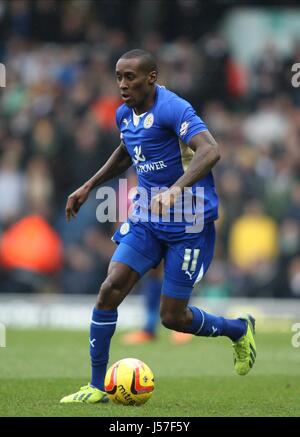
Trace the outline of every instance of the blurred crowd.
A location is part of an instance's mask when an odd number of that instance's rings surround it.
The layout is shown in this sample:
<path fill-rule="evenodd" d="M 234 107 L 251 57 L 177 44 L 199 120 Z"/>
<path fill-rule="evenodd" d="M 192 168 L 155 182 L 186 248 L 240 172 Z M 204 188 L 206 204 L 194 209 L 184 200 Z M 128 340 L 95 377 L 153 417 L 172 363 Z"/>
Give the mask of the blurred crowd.
<path fill-rule="evenodd" d="M 64 215 L 66 197 L 101 167 L 119 143 L 119 135 L 115 125 L 115 109 L 121 104 L 114 76 L 115 62 L 122 53 L 137 47 L 151 51 L 157 58 L 159 66 L 159 82 L 191 102 L 220 144 L 222 159 L 213 171 L 220 199 L 220 217 L 217 222 L 218 236 L 214 260 L 203 283 L 195 292 L 207 296 L 300 297 L 300 90 L 291 86 L 291 66 L 300 59 L 300 41 L 295 41 L 288 56 L 283 56 L 272 42 L 267 42 L 262 53 L 246 67 L 237 62 L 218 30 L 224 11 L 219 8 L 213 14 L 199 2 L 176 0 L 172 2 L 135 0 L 67 1 L 45 0 L 0 0 L 0 60 L 6 67 L 6 88 L 0 88 L 0 176 L 1 292 L 27 292 L 96 293 L 105 275 L 115 245 L 109 240 L 117 224 L 96 222 L 96 210 L 98 203 L 94 192 L 75 220 L 67 225 Z M 117 189 L 119 180 L 113 180 L 108 184 Z M 130 171 L 126 176 L 132 179 Z"/>

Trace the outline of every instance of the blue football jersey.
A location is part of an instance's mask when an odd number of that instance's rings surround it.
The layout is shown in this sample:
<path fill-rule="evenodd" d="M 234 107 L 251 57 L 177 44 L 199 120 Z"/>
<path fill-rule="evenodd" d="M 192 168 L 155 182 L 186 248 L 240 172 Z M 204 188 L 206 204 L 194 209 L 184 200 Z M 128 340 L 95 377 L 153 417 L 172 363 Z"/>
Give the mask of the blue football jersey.
<path fill-rule="evenodd" d="M 155 101 L 152 107 L 145 113 L 137 116 L 133 109 L 124 104 L 119 107 L 116 113 L 116 120 L 120 135 L 132 160 L 138 179 L 138 193 L 134 200 L 135 206 L 131 219 L 144 221 L 161 230 L 174 231 L 182 230 L 182 226 L 189 225 L 195 221 L 194 213 L 202 213 L 205 223 L 215 220 L 218 215 L 218 200 L 211 171 L 204 177 L 187 190 L 191 195 L 192 202 L 183 203 L 181 198 L 170 211 L 170 222 L 163 218 L 150 216 L 149 206 L 151 202 L 151 196 L 155 195 L 158 188 L 171 187 L 184 173 L 187 169 L 194 153 L 187 145 L 190 139 L 195 135 L 208 129 L 204 123 L 189 103 L 164 87 L 156 85 Z M 195 210 L 195 205 L 202 205 L 202 212 Z M 187 214 L 178 215 L 176 210 L 184 210 Z M 201 197 L 197 204 L 197 197 Z"/>

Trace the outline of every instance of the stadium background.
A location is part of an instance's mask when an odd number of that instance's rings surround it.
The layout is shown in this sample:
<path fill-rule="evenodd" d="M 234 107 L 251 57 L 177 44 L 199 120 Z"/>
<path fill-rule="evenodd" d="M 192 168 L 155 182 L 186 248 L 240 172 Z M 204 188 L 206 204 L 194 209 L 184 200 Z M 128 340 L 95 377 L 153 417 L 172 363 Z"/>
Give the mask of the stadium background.
<path fill-rule="evenodd" d="M 300 88 L 292 87 L 292 65 L 300 60 L 300 10 L 296 7 L 240 6 L 234 2 L 183 0 L 164 1 L 160 0 L 64 0 L 0 0 L 0 61 L 6 67 L 6 87 L 0 89 L 0 243 L 0 319 L 7 327 L 56 326 L 88 329 L 90 310 L 114 249 L 110 237 L 116 225 L 96 222 L 97 199 L 93 193 L 75 221 L 66 224 L 64 210 L 67 196 L 103 164 L 120 141 L 115 125 L 115 111 L 120 101 L 114 75 L 115 62 L 123 52 L 137 47 L 149 50 L 157 57 L 159 65 L 159 82 L 191 102 L 220 144 L 222 158 L 214 170 L 220 201 L 216 253 L 208 274 L 193 296 L 201 298 L 201 305 L 229 314 L 237 313 L 241 308 L 251 308 L 256 315 L 270 315 L 275 322 L 265 326 L 265 331 L 284 331 L 280 346 L 289 354 L 291 375 L 296 375 L 296 358 L 290 342 L 292 322 L 299 321 L 300 273 Z M 38 350 L 33 346 L 45 332 L 28 334 L 24 329 L 21 336 L 35 366 L 25 362 L 24 377 L 43 377 Z M 17 329 L 7 340 L 7 361 L 1 377 L 13 377 L 14 359 L 27 356 Z M 143 285 L 142 281 L 120 313 L 120 326 L 129 327 L 143 323 L 134 310 L 139 307 Z M 285 371 L 278 348 L 277 360 L 270 349 L 268 358 L 276 366 L 271 372 L 278 382 Z M 88 374 L 85 333 L 79 339 L 84 366 L 79 376 Z M 43 350 L 49 361 L 45 371 L 48 376 L 71 376 L 51 366 L 52 358 Z M 62 356 L 58 354 L 75 380 L 78 376 L 70 359 Z M 49 343 L 54 345 L 66 338 L 70 346 L 73 337 L 53 334 Z M 132 350 L 152 363 L 146 349 Z M 194 374 L 191 367 L 176 369 L 184 376 Z M 115 357 L 129 353 L 119 345 Z M 117 190 L 118 179 L 108 183 Z M 134 185 L 133 175 L 129 172 L 126 177 Z M 11 411 L 4 401 L 3 414 Z M 189 415 L 187 407 L 177 414 Z M 19 354 L 13 350 L 13 344 L 20 348 Z M 242 402 L 238 414 L 244 415 Z"/>
<path fill-rule="evenodd" d="M 67 196 L 97 170 L 110 155 L 118 143 L 114 114 L 120 102 L 114 76 L 114 64 L 122 53 L 134 47 L 142 47 L 154 53 L 159 62 L 159 82 L 190 101 L 206 122 L 221 146 L 222 159 L 214 171 L 220 199 L 220 214 L 216 255 L 206 279 L 204 295 L 276 297 L 300 297 L 300 181 L 299 131 L 300 125 L 300 93 L 291 84 L 291 67 L 300 57 L 300 30 L 294 24 L 300 16 L 299 11 L 259 8 L 238 9 L 195 1 L 55 1 L 49 0 L 33 1 L 0 1 L 1 61 L 6 67 L 7 86 L 1 90 L 0 110 L 1 116 L 0 222 L 1 234 L 4 239 L 9 228 L 25 216 L 34 215 L 44 218 L 57 232 L 63 248 L 62 257 L 55 246 L 47 252 L 47 237 L 43 243 L 45 256 L 56 256 L 58 260 L 42 264 L 39 250 L 27 262 L 29 247 L 19 246 L 19 261 L 11 258 L 10 250 L 19 234 L 2 247 L 1 291 L 21 291 L 95 294 L 103 278 L 114 247 L 110 240 L 112 226 L 97 223 L 95 213 L 97 202 L 94 196 L 71 226 L 64 221 L 64 209 Z M 231 34 L 240 35 L 243 22 L 252 23 L 247 28 L 249 47 L 245 46 L 245 36 L 232 38 Z M 117 187 L 117 181 L 111 181 L 112 186 Z M 21 266 L 28 263 L 28 270 Z"/>

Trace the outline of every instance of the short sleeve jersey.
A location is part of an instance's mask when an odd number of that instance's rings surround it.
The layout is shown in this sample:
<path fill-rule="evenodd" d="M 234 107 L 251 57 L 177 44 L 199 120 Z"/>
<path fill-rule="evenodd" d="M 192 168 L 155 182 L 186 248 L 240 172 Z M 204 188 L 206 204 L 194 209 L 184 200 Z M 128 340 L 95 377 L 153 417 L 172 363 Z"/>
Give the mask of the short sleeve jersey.
<path fill-rule="evenodd" d="M 155 99 L 152 107 L 145 113 L 140 116 L 135 115 L 133 109 L 124 104 L 119 107 L 116 114 L 116 120 L 120 135 L 132 160 L 138 179 L 138 192 L 147 194 L 148 198 L 137 203 L 133 215 L 145 218 L 147 214 L 147 207 L 150 203 L 152 195 L 156 193 L 158 188 L 170 187 L 182 176 L 187 169 L 195 152 L 187 145 L 193 136 L 207 129 L 206 125 L 196 113 L 191 104 L 174 93 L 161 86 L 156 85 Z M 218 201 L 212 173 L 210 172 L 189 188 L 194 197 L 203 196 L 201 200 L 203 207 L 204 222 L 208 222 L 216 219 L 218 215 Z M 172 232 L 191 222 L 183 217 L 182 221 L 173 222 L 172 218 L 170 222 L 162 225 Z M 176 205 L 171 211 L 172 215 L 176 209 Z M 203 189 L 198 191 L 197 187 Z M 144 204 L 145 208 L 140 206 Z"/>

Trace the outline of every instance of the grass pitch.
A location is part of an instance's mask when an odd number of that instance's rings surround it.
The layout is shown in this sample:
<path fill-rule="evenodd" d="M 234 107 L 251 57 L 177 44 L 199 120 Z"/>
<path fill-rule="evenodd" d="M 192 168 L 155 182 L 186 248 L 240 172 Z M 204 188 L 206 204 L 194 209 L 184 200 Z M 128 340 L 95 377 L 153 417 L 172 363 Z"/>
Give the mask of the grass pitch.
<path fill-rule="evenodd" d="M 235 374 L 233 368 L 231 343 L 227 338 L 203 338 L 195 337 L 187 344 L 175 346 L 170 343 L 168 330 L 161 329 L 158 340 L 146 345 L 122 346 L 120 334 L 113 336 L 110 363 L 129 356 L 139 358 L 147 363 L 155 374 L 155 389 L 152 397 L 145 405 L 138 407 L 128 407 L 115 405 L 111 403 L 102 405 L 59 405 L 60 398 L 77 390 L 89 381 L 89 355 L 88 332 L 45 330 L 13 330 L 9 329 L 7 333 L 7 348 L 0 348 L 0 416 L 71 416 L 120 417 L 131 416 L 146 417 L 256 416 L 300 416 L 300 349 L 291 347 L 291 333 L 261 333 L 257 335 L 258 356 L 254 368 L 247 376 L 242 377 Z"/>

